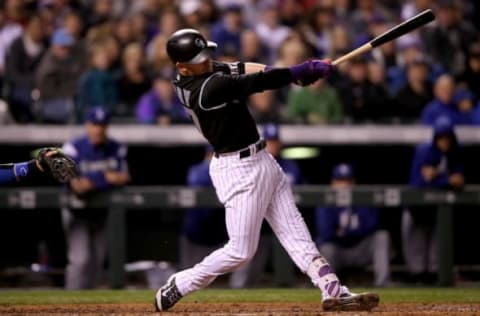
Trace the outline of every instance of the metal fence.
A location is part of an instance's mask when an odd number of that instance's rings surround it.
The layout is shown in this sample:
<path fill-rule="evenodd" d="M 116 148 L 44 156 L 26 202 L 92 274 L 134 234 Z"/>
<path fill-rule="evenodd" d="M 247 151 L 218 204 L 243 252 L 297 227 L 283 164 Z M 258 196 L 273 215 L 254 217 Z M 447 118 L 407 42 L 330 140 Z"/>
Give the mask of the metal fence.
<path fill-rule="evenodd" d="M 403 207 L 417 205 L 438 205 L 437 227 L 439 234 L 439 285 L 448 286 L 453 285 L 453 240 L 452 207 L 458 205 L 480 205 L 480 186 L 468 186 L 461 191 L 441 190 L 423 190 L 405 187 L 393 186 L 357 186 L 353 189 L 335 190 L 326 186 L 297 186 L 294 190 L 295 198 L 298 205 L 302 207 L 331 206 L 348 206 L 352 205 L 382 207 Z M 120 288 L 124 286 L 126 279 L 124 267 L 126 256 L 125 243 L 126 245 L 125 218 L 126 211 L 138 211 L 144 209 L 178 209 L 196 207 L 216 207 L 220 206 L 213 189 L 206 189 L 170 186 L 162 187 L 129 187 L 95 195 L 88 202 L 89 207 L 109 208 L 108 223 L 109 278 L 111 287 Z M 84 208 L 86 203 L 66 193 L 63 189 L 56 187 L 49 188 L 1 188 L 0 193 L 0 209 L 43 209 L 67 207 L 79 209 Z"/>

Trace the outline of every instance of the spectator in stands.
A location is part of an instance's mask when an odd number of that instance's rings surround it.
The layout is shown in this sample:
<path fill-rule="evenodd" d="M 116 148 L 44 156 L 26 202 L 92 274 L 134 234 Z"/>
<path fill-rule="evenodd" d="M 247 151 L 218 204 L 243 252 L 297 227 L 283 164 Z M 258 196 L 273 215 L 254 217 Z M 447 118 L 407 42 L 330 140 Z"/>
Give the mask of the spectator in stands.
<path fill-rule="evenodd" d="M 436 120 L 433 128 L 434 134 L 432 141 L 421 144 L 416 148 L 412 163 L 410 175 L 410 186 L 424 188 L 441 188 L 460 189 L 465 183 L 461 150 L 456 137 L 451 120 L 444 115 Z M 402 226 L 403 252 L 405 261 L 414 281 L 432 281 L 438 266 L 437 249 L 437 237 L 435 232 L 437 207 L 415 206 L 403 211 Z"/>
<path fill-rule="evenodd" d="M 270 90 L 265 90 L 265 91 L 251 95 L 248 102 L 250 110 L 257 123 L 263 124 L 271 122 L 279 122 L 280 120 L 281 111 L 280 106 L 276 100 L 275 97 L 274 91 Z"/>
<path fill-rule="evenodd" d="M 466 71 L 461 79 L 467 85 L 468 89 L 474 93 L 477 98 L 480 98 L 480 83 L 479 85 L 480 79 L 480 41 L 471 45 L 469 55 L 467 67 Z"/>
<path fill-rule="evenodd" d="M 86 117 L 86 135 L 63 144 L 63 151 L 70 156 L 78 163 L 80 176 L 70 181 L 69 190 L 85 204 L 87 209 L 75 209 L 63 208 L 62 213 L 63 222 L 66 238 L 68 264 L 65 275 L 65 288 L 70 289 L 83 289 L 96 287 L 101 279 L 106 250 L 106 209 L 89 208 L 89 199 L 97 193 L 125 185 L 130 179 L 126 158 L 127 152 L 127 147 L 107 137 L 107 127 L 109 120 L 109 114 L 102 108 L 92 108 Z"/>
<path fill-rule="evenodd" d="M 368 62 L 368 79 L 371 85 L 371 93 L 374 97 L 377 104 L 379 104 L 378 109 L 378 120 L 384 119 L 391 116 L 393 112 L 393 108 L 390 99 L 390 94 L 388 89 L 388 85 L 386 81 L 386 71 L 384 63 L 381 63 L 373 60 Z"/>
<path fill-rule="evenodd" d="M 280 2 L 279 9 L 279 13 L 281 24 L 293 28 L 301 22 L 303 15 L 304 11 L 300 2 L 295 0 L 285 0 Z"/>
<path fill-rule="evenodd" d="M 434 94 L 435 98 L 425 107 L 422 113 L 421 120 L 422 124 L 427 125 L 433 125 L 439 117 L 446 116 L 450 118 L 452 124 L 462 124 L 463 121 L 454 101 L 455 83 L 453 79 L 450 75 L 442 75 L 436 80 L 434 87 Z"/>
<path fill-rule="evenodd" d="M 382 116 L 387 102 L 384 93 L 381 89 L 376 89 L 368 79 L 368 74 L 367 61 L 361 57 L 353 60 L 349 63 L 349 66 L 347 76 L 344 80 L 338 80 L 339 92 L 344 108 L 345 115 L 355 122 L 360 122 L 376 120 Z"/>
<path fill-rule="evenodd" d="M 133 42 L 133 37 L 131 25 L 131 19 L 127 18 L 121 18 L 116 20 L 114 24 L 113 35 L 118 43 L 120 50 L 122 50 L 131 43 Z"/>
<path fill-rule="evenodd" d="M 138 13 L 133 15 L 130 19 L 130 23 L 132 38 L 134 42 L 142 44 L 142 45 L 146 43 L 147 27 L 147 23 L 144 15 L 140 13 Z"/>
<path fill-rule="evenodd" d="M 111 19 L 111 15 L 113 4 L 113 0 L 94 0 L 93 5 L 92 12 L 89 12 L 87 19 L 87 23 L 88 27 L 94 27 L 101 24 L 105 23 Z"/>
<path fill-rule="evenodd" d="M 280 255 L 273 252 L 273 243 L 276 242 L 269 227 L 264 220 L 261 232 L 261 235 L 257 251 L 251 261 L 233 272 L 230 279 L 230 286 L 233 288 L 238 288 L 251 287 L 258 284 L 264 272 L 269 259 L 273 256 Z M 303 183 L 303 177 L 300 169 L 296 162 L 292 160 L 285 159 L 280 156 L 282 147 L 282 142 L 280 136 L 279 125 L 272 123 L 263 125 L 262 137 L 266 140 L 267 145 L 266 149 L 276 160 L 279 165 L 285 173 L 291 186 L 297 185 Z"/>
<path fill-rule="evenodd" d="M 453 0 L 442 0 L 437 2 L 438 8 L 436 15 L 437 25 L 429 30 L 426 36 L 427 52 L 435 59 L 433 60 L 441 65 L 451 74 L 455 77 L 460 75 L 465 71 L 465 67 L 467 60 L 467 53 L 470 44 L 478 39 L 478 34 L 469 22 L 462 18 L 462 14 L 457 2 Z"/>
<path fill-rule="evenodd" d="M 267 48 L 268 52 L 269 64 L 276 60 L 278 50 L 284 41 L 289 36 L 290 32 L 289 28 L 280 24 L 279 16 L 276 5 L 272 3 L 265 3 L 262 9 L 262 19 L 258 21 L 256 25 L 255 30 L 259 37 L 263 45 Z"/>
<path fill-rule="evenodd" d="M 288 119 L 292 121 L 310 124 L 321 124 L 340 123 L 343 118 L 343 108 L 339 98 L 335 89 L 329 85 L 327 81 L 321 78 L 312 85 L 295 90 L 292 89 L 289 96 L 286 110 Z"/>
<path fill-rule="evenodd" d="M 261 42 L 259 37 L 257 33 L 253 30 L 247 29 L 242 32 L 241 37 L 241 43 L 240 60 L 248 60 L 253 62 L 266 63 L 266 55 L 265 48 Z"/>
<path fill-rule="evenodd" d="M 117 87 L 113 75 L 109 72 L 110 62 L 108 52 L 104 45 L 96 45 L 91 48 L 90 59 L 90 68 L 82 76 L 79 82 L 77 104 L 79 122 L 84 122 L 84 115 L 94 106 L 103 106 L 107 111 L 111 112 L 114 108 L 117 102 Z"/>
<path fill-rule="evenodd" d="M 8 19 L 4 11 L 0 10 L 0 79 L 3 79 L 5 68 L 5 62 L 7 53 L 11 45 L 15 39 L 22 35 L 23 31 L 22 26 L 16 22 L 8 20 Z"/>
<path fill-rule="evenodd" d="M 123 66 L 121 77 L 117 81 L 117 85 L 119 93 L 119 101 L 122 103 L 123 107 L 117 109 L 117 115 L 126 116 L 133 116 L 135 106 L 142 95 L 150 89 L 151 83 L 147 75 L 144 63 L 144 52 L 142 46 L 137 43 L 132 43 L 127 46 L 123 52 L 122 62 Z"/>
<path fill-rule="evenodd" d="M 225 214 L 223 209 L 215 208 L 193 208 L 185 211 L 180 239 L 180 269 L 189 268 L 214 250 L 228 239 L 224 220 Z M 212 182 L 209 173 L 209 167 L 213 152 L 212 146 L 207 146 L 204 159 L 203 161 L 190 167 L 188 171 L 187 183 L 190 187 L 197 188 L 213 188 Z"/>
<path fill-rule="evenodd" d="M 218 44 L 218 56 L 227 55 L 237 55 L 240 51 L 240 42 L 242 27 L 242 14 L 241 7 L 236 5 L 232 5 L 227 7 L 224 11 L 222 20 L 212 26 L 210 33 L 212 40 Z"/>
<path fill-rule="evenodd" d="M 458 119 L 457 124 L 462 125 L 468 125 L 472 124 L 475 107 L 476 103 L 476 99 L 474 95 L 469 90 L 461 89 L 456 92 L 454 96 L 453 101 L 458 112 Z"/>
<path fill-rule="evenodd" d="M 179 10 L 183 21 L 186 27 L 195 28 L 199 28 L 202 23 L 200 12 L 201 14 L 201 2 L 198 0 L 184 0 L 179 3 Z"/>
<path fill-rule="evenodd" d="M 160 74 L 154 80 L 152 89 L 141 97 L 136 108 L 137 119 L 140 123 L 147 124 L 152 124 L 167 125 L 174 123 L 191 122 L 188 115 L 175 92 L 171 83 L 171 76 Z"/>
<path fill-rule="evenodd" d="M 333 269 L 339 270 L 346 267 L 364 267 L 373 264 L 374 280 L 375 286 L 388 286 L 390 279 L 389 254 L 390 244 L 389 233 L 379 227 L 378 210 L 373 207 L 325 207 L 317 208 L 316 213 L 317 242 L 321 253 L 329 262 Z M 352 165 L 342 163 L 333 168 L 331 186 L 334 190 L 348 190 L 356 183 Z"/>
<path fill-rule="evenodd" d="M 429 67 L 425 59 L 417 59 L 407 65 L 407 75 L 408 81 L 399 91 L 395 97 L 395 101 L 394 103 L 395 109 L 394 113 L 404 121 L 416 121 L 419 119 L 424 107 L 433 99 L 431 83 L 428 80 Z"/>
<path fill-rule="evenodd" d="M 78 81 L 84 69 L 82 61 L 75 58 L 72 49 L 75 43 L 74 39 L 64 28 L 56 30 L 51 39 L 51 46 L 41 61 L 35 73 L 35 83 L 39 93 L 39 117 L 43 122 L 56 123 L 66 123 L 73 120 L 74 98 L 77 91 Z"/>
<path fill-rule="evenodd" d="M 85 41 L 83 37 L 83 25 L 82 18 L 80 14 L 72 11 L 68 13 L 65 17 L 63 21 L 63 27 L 69 34 L 73 36 L 75 42 L 72 48 L 72 52 L 75 59 L 82 59 L 82 64 L 87 64 L 86 58 L 88 57 L 86 45 Z"/>
<path fill-rule="evenodd" d="M 168 56 L 165 48 L 168 37 L 162 34 L 157 34 L 149 44 L 147 48 L 147 59 L 149 66 L 149 73 L 161 73 L 174 72 L 173 66 Z"/>
<path fill-rule="evenodd" d="M 310 13 L 308 19 L 308 23 L 302 30 L 303 33 L 308 43 L 316 49 L 315 55 L 319 57 L 323 57 L 327 55 L 332 49 L 332 41 L 331 43 L 334 20 L 334 11 L 333 7 L 327 6 L 318 6 L 313 9 Z"/>
<path fill-rule="evenodd" d="M 19 37 L 13 41 L 6 58 L 5 80 L 9 91 L 7 98 L 9 105 L 10 111 L 17 122 L 26 123 L 34 120 L 32 109 L 33 104 L 32 93 L 35 87 L 34 82 L 34 74 L 46 50 L 45 41 L 45 36 L 41 19 L 39 16 L 32 16 L 27 24 L 24 35 Z"/>

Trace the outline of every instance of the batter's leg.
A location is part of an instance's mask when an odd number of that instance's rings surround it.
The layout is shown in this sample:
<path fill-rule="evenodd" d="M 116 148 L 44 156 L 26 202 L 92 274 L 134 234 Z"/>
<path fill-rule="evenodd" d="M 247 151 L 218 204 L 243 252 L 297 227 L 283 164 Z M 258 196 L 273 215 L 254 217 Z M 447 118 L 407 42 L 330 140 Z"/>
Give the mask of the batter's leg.
<path fill-rule="evenodd" d="M 282 172 L 279 185 L 272 198 L 265 217 L 282 245 L 286 250 L 299 269 L 308 275 L 315 286 L 326 292 L 332 297 L 336 297 L 340 295 L 341 286 L 337 277 L 332 270 L 326 259 L 321 256 L 300 213 L 297 208 L 294 201 L 294 197 L 289 184 Z"/>

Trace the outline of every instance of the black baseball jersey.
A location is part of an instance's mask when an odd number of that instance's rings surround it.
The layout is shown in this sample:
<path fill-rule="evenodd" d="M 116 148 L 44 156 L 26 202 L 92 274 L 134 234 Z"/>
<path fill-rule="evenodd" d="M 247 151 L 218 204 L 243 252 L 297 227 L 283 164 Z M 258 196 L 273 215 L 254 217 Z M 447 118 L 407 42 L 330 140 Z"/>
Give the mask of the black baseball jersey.
<path fill-rule="evenodd" d="M 245 66 L 243 62 L 233 63 L 228 63 L 213 62 L 213 72 L 211 72 L 196 76 L 183 76 L 179 74 L 174 82 L 177 94 L 197 127 L 214 148 L 216 153 L 225 153 L 240 150 L 259 140 L 259 135 L 254 121 L 246 105 L 246 100 L 249 95 L 269 89 L 278 88 L 291 83 L 291 74 L 289 70 L 284 68 L 250 74 L 244 74 Z"/>

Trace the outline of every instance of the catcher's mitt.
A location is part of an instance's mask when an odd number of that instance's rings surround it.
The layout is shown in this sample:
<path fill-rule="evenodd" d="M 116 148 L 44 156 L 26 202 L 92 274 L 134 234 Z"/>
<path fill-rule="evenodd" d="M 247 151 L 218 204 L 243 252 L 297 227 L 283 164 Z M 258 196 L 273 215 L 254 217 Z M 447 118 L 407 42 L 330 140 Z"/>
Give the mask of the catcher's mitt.
<path fill-rule="evenodd" d="M 66 183 L 78 176 L 78 171 L 76 162 L 73 159 L 66 155 L 58 149 L 54 148 L 42 148 L 38 153 L 36 158 L 39 164 L 45 173 L 49 173 L 57 180 L 62 183 Z"/>

